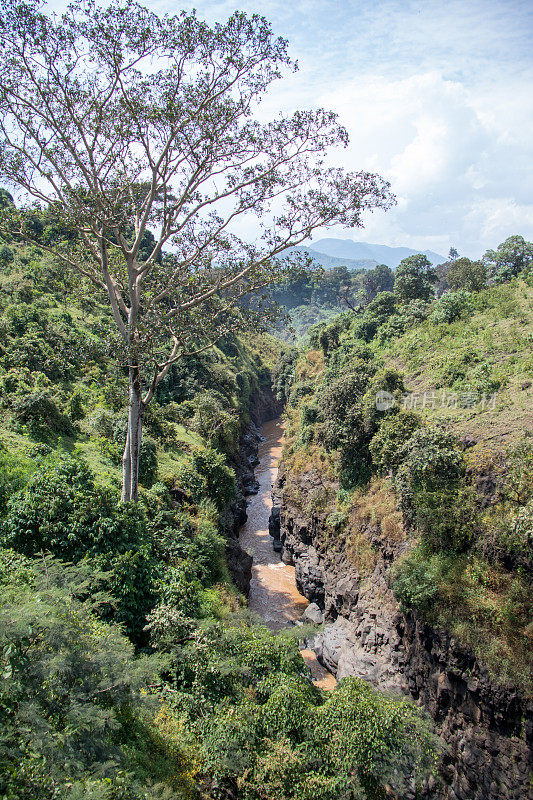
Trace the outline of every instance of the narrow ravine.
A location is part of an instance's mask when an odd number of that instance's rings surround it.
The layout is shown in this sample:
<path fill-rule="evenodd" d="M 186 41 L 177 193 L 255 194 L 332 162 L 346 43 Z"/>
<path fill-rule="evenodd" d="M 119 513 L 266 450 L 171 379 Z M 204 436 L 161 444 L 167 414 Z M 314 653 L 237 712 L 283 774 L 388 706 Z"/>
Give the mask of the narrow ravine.
<path fill-rule="evenodd" d="M 240 546 L 253 556 L 253 563 L 249 597 L 249 608 L 261 617 L 270 629 L 276 631 L 293 625 L 299 618 L 308 604 L 307 600 L 297 589 L 295 579 L 295 569 L 282 561 L 279 553 L 274 552 L 268 526 L 272 506 L 271 489 L 277 475 L 279 459 L 281 455 L 283 431 L 279 420 L 265 423 L 262 430 L 264 441 L 260 443 L 258 454 L 259 463 L 255 470 L 255 477 L 259 484 L 259 492 L 250 498 L 247 510 L 248 520 L 240 530 Z M 310 669 L 315 683 L 325 689 L 332 689 L 336 683 L 335 678 L 320 665 L 312 650 L 301 650 L 303 657 Z"/>

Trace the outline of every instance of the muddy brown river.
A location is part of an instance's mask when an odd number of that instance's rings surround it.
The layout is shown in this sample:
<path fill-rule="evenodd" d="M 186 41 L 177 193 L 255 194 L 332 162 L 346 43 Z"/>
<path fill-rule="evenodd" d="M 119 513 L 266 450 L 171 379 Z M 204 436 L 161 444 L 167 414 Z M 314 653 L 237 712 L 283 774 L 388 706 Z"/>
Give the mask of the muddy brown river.
<path fill-rule="evenodd" d="M 274 552 L 268 529 L 269 518 L 272 506 L 271 489 L 277 475 L 279 459 L 281 455 L 283 432 L 279 421 L 275 420 L 264 424 L 262 431 L 265 440 L 260 443 L 258 454 L 259 464 L 255 470 L 255 477 L 259 484 L 259 492 L 250 498 L 247 510 L 248 518 L 240 533 L 240 546 L 254 557 L 248 604 L 250 609 L 261 617 L 271 630 L 276 631 L 293 625 L 308 605 L 307 599 L 296 588 L 294 567 L 284 563 L 279 553 Z M 330 689 L 336 684 L 335 678 L 321 666 L 311 650 L 302 650 L 302 656 L 310 668 L 315 683 L 323 688 Z"/>

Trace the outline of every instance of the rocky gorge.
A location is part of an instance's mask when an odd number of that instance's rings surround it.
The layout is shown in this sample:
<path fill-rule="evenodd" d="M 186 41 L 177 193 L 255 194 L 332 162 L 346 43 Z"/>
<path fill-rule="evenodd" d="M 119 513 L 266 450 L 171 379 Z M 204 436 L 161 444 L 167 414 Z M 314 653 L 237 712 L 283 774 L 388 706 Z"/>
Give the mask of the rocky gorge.
<path fill-rule="evenodd" d="M 285 563 L 294 565 L 298 590 L 311 602 L 304 615 L 306 620 L 324 624 L 310 645 L 321 662 L 339 679 L 351 675 L 363 678 L 379 689 L 409 695 L 429 712 L 441 737 L 443 748 L 439 778 L 429 780 L 423 788 L 423 797 L 456 800 L 522 800 L 533 797 L 531 783 L 532 702 L 514 687 L 496 681 L 474 655 L 462 646 L 447 631 L 434 629 L 415 613 L 401 609 L 391 589 L 391 570 L 407 546 L 405 541 L 392 541 L 384 535 L 379 521 L 369 521 L 362 532 L 375 555 L 373 570 L 364 576 L 354 564 L 341 540 L 323 534 L 328 528 L 327 516 L 308 501 L 323 489 L 321 474 L 313 468 L 294 475 L 282 463 L 274 489 L 270 531 Z"/>

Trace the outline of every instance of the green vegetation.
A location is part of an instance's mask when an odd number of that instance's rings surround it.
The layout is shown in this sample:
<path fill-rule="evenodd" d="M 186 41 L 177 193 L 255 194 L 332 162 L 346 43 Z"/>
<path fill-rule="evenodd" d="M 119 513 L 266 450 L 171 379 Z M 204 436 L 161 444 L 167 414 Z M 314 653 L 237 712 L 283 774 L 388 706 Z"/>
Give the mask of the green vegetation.
<path fill-rule="evenodd" d="M 242 599 L 231 583 L 225 558 L 227 510 L 235 496 L 235 478 L 231 463 L 254 401 L 274 383 L 280 396 L 306 397 L 305 380 L 297 392 L 293 379 L 296 353 L 266 335 L 246 342 L 227 335 L 213 350 L 172 367 L 147 410 L 140 468 L 141 489 L 138 503 L 120 503 L 121 444 L 126 430 L 127 383 L 106 334 L 106 305 L 77 297 L 74 287 L 65 295 L 61 268 L 39 249 L 12 243 L 13 260 L 4 266 L 0 282 L 0 369 L 2 416 L 0 431 L 0 580 L 3 602 L 0 623 L 3 682 L 0 704 L 3 738 L 0 753 L 0 794 L 10 800 L 78 800 L 161 800 L 165 798 L 216 798 L 222 790 L 244 799 L 312 797 L 323 800 L 340 796 L 378 798 L 385 783 L 400 790 L 433 770 L 438 749 L 424 716 L 408 702 L 389 700 L 357 681 L 348 681 L 329 695 L 313 686 L 294 638 L 273 634 L 246 617 Z"/>
<path fill-rule="evenodd" d="M 346 547 L 357 569 L 371 571 L 377 556 L 361 532 L 370 516 L 393 542 L 411 536 L 413 546 L 394 577 L 399 601 L 451 629 L 502 670 L 521 679 L 526 658 L 532 511 L 533 449 L 522 445 L 490 461 L 497 489 L 484 504 L 476 482 L 484 473 L 453 435 L 400 407 L 412 376 L 397 369 L 402 358 L 412 364 L 422 356 L 409 341 L 413 330 L 445 349 L 448 330 L 470 342 L 459 360 L 447 359 L 439 386 L 471 386 L 484 395 L 506 388 L 523 364 L 527 301 L 532 247 L 516 236 L 483 258 L 487 277 L 497 286 L 477 292 L 482 270 L 464 263 L 449 268 L 454 291 L 432 303 L 437 273 L 422 254 L 403 260 L 395 276 L 383 264 L 364 274 L 337 269 L 317 279 L 297 255 L 288 262 L 282 255 L 323 225 L 359 226 L 363 210 L 392 204 L 388 183 L 371 173 L 349 174 L 322 166 L 327 147 L 348 142 L 334 115 L 318 109 L 265 125 L 250 119 L 250 108 L 290 62 L 285 39 L 275 40 L 266 19 L 236 12 L 226 24 L 210 28 L 193 13 L 160 18 L 140 6 L 72 3 L 62 17 L 45 17 L 37 3 L 6 0 L 0 51 L 0 110 L 7 120 L 0 133 L 0 177 L 37 202 L 17 209 L 9 192 L 0 189 L 0 587 L 3 602 L 0 612 L 0 794 L 3 800 L 221 800 L 374 800 L 411 790 L 435 769 L 439 747 L 426 716 L 408 700 L 388 697 L 351 678 L 327 694 L 312 683 L 294 635 L 275 634 L 251 619 L 230 577 L 226 557 L 240 441 L 257 400 L 272 389 L 289 404 L 292 467 L 313 466 L 327 478 L 327 486 L 310 496 L 306 510 L 328 509 L 327 537 L 347 527 Z M 315 322 L 348 308 L 328 325 L 314 325 L 305 357 L 263 332 L 278 316 L 262 287 L 275 282 L 274 300 L 290 305 L 296 325 L 312 321 L 302 305 L 316 304 Z M 484 315 L 508 322 L 514 357 L 494 370 L 473 353 L 470 327 Z M 282 197 L 285 205 L 255 248 L 227 233 L 235 218 L 250 213 L 265 219 Z M 484 330 L 478 340 L 492 348 Z"/>
<path fill-rule="evenodd" d="M 531 444 L 533 364 L 531 360 L 533 289 L 529 244 L 513 236 L 480 264 L 466 264 L 464 259 L 450 260 L 445 271 L 455 289 L 431 300 L 436 276 L 421 257 L 406 258 L 398 269 L 394 292 L 379 293 L 359 314 L 345 314 L 311 331 L 307 346 L 292 368 L 292 387 L 284 389 L 287 399 L 286 494 L 306 514 L 318 509 L 328 520 L 324 546 L 342 546 L 361 574 L 371 574 L 377 555 L 362 533 L 365 521 L 379 524 L 382 535 L 392 543 L 408 540 L 411 552 L 394 569 L 394 591 L 405 608 L 414 608 L 432 624 L 445 628 L 470 647 L 495 674 L 530 691 L 531 629 L 531 579 L 533 563 L 533 449 Z M 314 470 L 321 476 L 322 487 L 315 490 L 316 497 L 302 500 L 297 489 L 298 474 Z M 513 278 L 502 268 L 492 272 L 484 266 L 514 259 Z"/>
<path fill-rule="evenodd" d="M 336 267 L 310 273 L 304 270 L 292 270 L 282 282 L 272 287 L 270 294 L 272 300 L 280 305 L 288 313 L 291 331 L 281 324 L 276 325 L 277 334 L 286 340 L 294 334 L 300 341 L 309 328 L 332 320 L 340 313 L 374 298 L 378 293 L 392 290 L 394 282 L 394 274 L 390 268 L 384 265 L 379 265 L 372 269 L 364 270 L 350 270 L 346 267 Z"/>
<path fill-rule="evenodd" d="M 0 228 L 4 235 L 54 254 L 69 279 L 77 280 L 86 298 L 98 294 L 107 304 L 110 337 L 119 351 L 128 382 L 129 399 L 122 476 L 122 501 L 138 500 L 143 417 L 173 365 L 210 347 L 226 334 L 264 330 L 270 310 L 262 304 L 262 287 L 278 282 L 301 259 L 286 252 L 305 241 L 315 229 L 336 224 L 358 228 L 364 210 L 390 207 L 395 201 L 386 182 L 378 175 L 327 167 L 324 156 L 334 146 L 347 146 L 348 136 L 332 111 L 301 110 L 265 123 L 255 116 L 256 106 L 273 82 L 293 67 L 286 39 L 275 37 L 266 18 L 236 11 L 225 24 L 208 25 L 193 12 L 159 16 L 135 3 L 102 7 L 75 0 L 60 15 L 46 14 L 39 0 L 4 0 L 0 46 L 0 179 L 22 194 L 26 207 L 18 210 L 3 192 Z M 237 237 L 235 223 L 259 219 L 264 232 L 253 245 Z M 10 263 L 11 248 L 0 252 L 0 263 Z"/>

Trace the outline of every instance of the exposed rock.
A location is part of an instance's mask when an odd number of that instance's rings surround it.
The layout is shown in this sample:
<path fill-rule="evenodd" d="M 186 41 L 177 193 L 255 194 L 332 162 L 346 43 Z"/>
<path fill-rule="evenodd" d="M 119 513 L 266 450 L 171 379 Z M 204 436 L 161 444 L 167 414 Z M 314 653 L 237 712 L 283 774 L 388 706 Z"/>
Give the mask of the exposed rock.
<path fill-rule="evenodd" d="M 323 613 L 326 624 L 310 643 L 318 658 L 339 680 L 348 675 L 359 676 L 381 690 L 408 693 L 431 713 L 445 746 L 445 755 L 442 760 L 440 782 L 430 779 L 419 796 L 435 800 L 524 800 L 533 797 L 528 777 L 531 769 L 532 705 L 519 692 L 492 679 L 476 658 L 446 633 L 434 630 L 411 614 L 403 615 L 390 588 L 390 567 L 406 548 L 401 542 L 393 546 L 386 543 L 377 524 L 369 524 L 364 532 L 378 553 L 377 564 L 371 576 L 361 577 L 335 537 L 324 538 L 326 519 L 318 512 L 304 512 L 312 492 L 320 488 L 316 471 L 298 477 L 297 493 L 300 499 L 297 508 L 288 498 L 294 494 L 284 492 L 286 477 L 282 464 L 273 494 L 274 507 L 280 508 L 279 521 L 271 521 L 281 543 L 283 561 L 295 564 L 297 587 Z M 414 790 L 405 797 L 415 797 Z"/>
<path fill-rule="evenodd" d="M 304 611 L 300 619 L 301 623 L 310 623 L 320 625 L 323 621 L 323 613 L 319 607 L 316 603 L 310 603 L 308 607 Z"/>
<path fill-rule="evenodd" d="M 234 538 L 229 538 L 226 547 L 226 557 L 229 569 L 233 580 L 239 590 L 246 596 L 249 594 L 253 558 L 241 548 L 238 542 Z"/>

